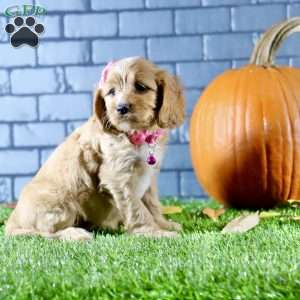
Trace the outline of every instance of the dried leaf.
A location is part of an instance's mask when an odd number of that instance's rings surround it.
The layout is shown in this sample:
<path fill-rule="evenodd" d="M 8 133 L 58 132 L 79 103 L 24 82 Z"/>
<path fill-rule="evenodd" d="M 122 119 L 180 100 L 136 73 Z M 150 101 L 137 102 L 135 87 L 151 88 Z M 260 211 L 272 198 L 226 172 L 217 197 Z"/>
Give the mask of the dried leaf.
<path fill-rule="evenodd" d="M 293 216 L 295 217 L 291 217 L 290 219 L 296 221 L 300 221 L 300 216 Z"/>
<path fill-rule="evenodd" d="M 247 216 L 241 216 L 234 219 L 230 222 L 223 228 L 222 233 L 242 233 L 247 231 L 253 228 L 259 224 L 260 219 L 258 213 L 254 213 L 256 214 L 245 215 Z"/>
<path fill-rule="evenodd" d="M 224 208 L 216 209 L 208 208 L 204 208 L 202 211 L 202 213 L 209 217 L 211 219 L 215 221 L 219 218 L 218 217 L 225 213 L 225 209 Z"/>
<path fill-rule="evenodd" d="M 181 207 L 175 206 L 163 206 L 162 209 L 163 214 L 172 214 L 181 213 L 183 209 Z"/>
<path fill-rule="evenodd" d="M 261 218 L 269 218 L 281 216 L 281 213 L 277 212 L 268 211 L 270 212 L 268 212 L 264 211 L 260 213 L 259 216 Z"/>

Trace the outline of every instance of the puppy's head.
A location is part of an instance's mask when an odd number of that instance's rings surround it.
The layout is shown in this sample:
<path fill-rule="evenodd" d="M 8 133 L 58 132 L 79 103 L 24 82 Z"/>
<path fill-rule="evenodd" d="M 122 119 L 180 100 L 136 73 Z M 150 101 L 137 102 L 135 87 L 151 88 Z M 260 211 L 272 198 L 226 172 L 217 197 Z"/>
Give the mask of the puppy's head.
<path fill-rule="evenodd" d="M 150 129 L 154 127 L 169 128 L 173 128 L 181 124 L 184 119 L 184 99 L 181 85 L 176 78 L 143 58 L 134 57 L 120 60 L 110 65 L 105 71 L 100 85 L 95 94 L 94 105 L 94 113 L 106 129 L 112 126 L 116 129 L 122 131 L 127 132 L 140 129 Z"/>

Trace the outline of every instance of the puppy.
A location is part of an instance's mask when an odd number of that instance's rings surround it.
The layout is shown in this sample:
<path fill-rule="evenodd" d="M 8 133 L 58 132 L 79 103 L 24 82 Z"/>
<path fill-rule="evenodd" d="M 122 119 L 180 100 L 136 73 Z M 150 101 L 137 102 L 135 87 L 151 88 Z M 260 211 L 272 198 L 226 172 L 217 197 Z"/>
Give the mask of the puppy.
<path fill-rule="evenodd" d="M 182 227 L 178 224 L 164 219 L 160 206 L 156 180 L 162 161 L 170 129 L 180 125 L 184 119 L 184 100 L 181 86 L 176 78 L 143 58 L 134 57 L 123 59 L 108 65 L 102 73 L 101 82 L 94 95 L 94 113 L 89 120 L 69 136 L 53 153 L 31 181 L 24 187 L 16 207 L 7 222 L 5 230 L 6 235 L 40 235 L 45 237 L 72 240 L 86 240 L 92 238 L 92 234 L 86 229 L 92 227 L 116 229 L 122 224 L 128 233 L 157 237 L 166 236 L 174 236 Z"/>

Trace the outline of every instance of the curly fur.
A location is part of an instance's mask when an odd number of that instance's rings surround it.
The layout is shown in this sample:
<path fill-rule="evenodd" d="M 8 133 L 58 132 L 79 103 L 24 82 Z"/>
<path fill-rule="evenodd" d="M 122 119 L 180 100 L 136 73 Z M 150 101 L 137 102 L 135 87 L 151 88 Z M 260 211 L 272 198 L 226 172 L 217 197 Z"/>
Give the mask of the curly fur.
<path fill-rule="evenodd" d="M 31 181 L 23 189 L 18 202 L 5 227 L 5 235 L 39 235 L 51 238 L 79 240 L 91 239 L 91 234 L 87 229 L 95 227 L 116 229 L 121 223 L 129 233 L 151 236 L 174 236 L 181 225 L 165 220 L 162 214 L 157 189 L 156 179 L 163 157 L 168 137 L 168 130 L 181 124 L 184 119 L 184 101 L 181 87 L 177 79 L 145 59 L 139 58 L 127 58 L 114 63 L 104 84 L 96 90 L 94 100 L 94 113 L 88 121 L 70 135 L 53 153 Z M 153 167 L 145 163 L 147 152 L 146 146 L 136 147 L 127 138 L 128 131 L 142 129 L 153 130 L 159 127 L 164 128 L 166 133 L 158 142 L 156 149 L 157 164 Z M 118 114 L 116 107 L 120 102 L 130 104 L 131 109 L 129 114 L 125 116 Z M 144 91 L 138 91 L 136 87 L 138 81 L 148 88 Z M 110 92 L 114 88 L 114 93 Z"/>

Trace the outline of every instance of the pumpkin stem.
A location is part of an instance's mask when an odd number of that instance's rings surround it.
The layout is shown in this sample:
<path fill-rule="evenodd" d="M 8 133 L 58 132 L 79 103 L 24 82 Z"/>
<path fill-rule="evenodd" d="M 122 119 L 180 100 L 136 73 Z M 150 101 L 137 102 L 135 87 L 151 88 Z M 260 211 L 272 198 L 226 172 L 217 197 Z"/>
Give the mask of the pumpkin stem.
<path fill-rule="evenodd" d="M 254 49 L 251 56 L 249 63 L 251 64 L 267 66 L 269 65 L 273 65 L 276 52 L 284 40 L 291 34 L 296 32 L 300 32 L 300 17 L 295 17 L 287 20 L 283 22 L 274 25 L 270 28 L 261 36 Z"/>

